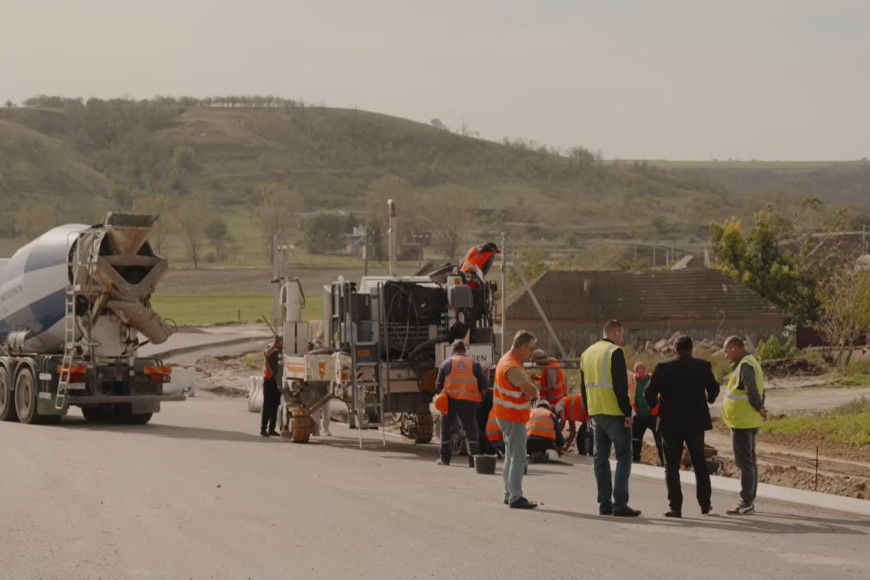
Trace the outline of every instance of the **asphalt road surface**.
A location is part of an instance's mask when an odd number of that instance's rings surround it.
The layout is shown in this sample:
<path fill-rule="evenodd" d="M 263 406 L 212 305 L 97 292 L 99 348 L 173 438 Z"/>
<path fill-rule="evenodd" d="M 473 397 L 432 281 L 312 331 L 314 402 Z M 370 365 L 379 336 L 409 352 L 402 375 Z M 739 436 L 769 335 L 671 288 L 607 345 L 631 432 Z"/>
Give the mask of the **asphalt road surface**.
<path fill-rule="evenodd" d="M 58 427 L 0 423 L 0 579 L 154 578 L 233 579 L 322 578 L 676 578 L 868 578 L 870 520 L 858 516 L 766 500 L 758 502 L 758 515 L 738 517 L 721 515 L 735 500 L 734 495 L 714 493 L 714 517 L 700 517 L 692 488 L 685 488 L 684 520 L 668 520 L 660 514 L 666 507 L 664 482 L 633 476 L 631 504 L 645 514 L 632 520 L 598 516 L 591 467 L 579 464 L 531 466 L 524 485 L 527 497 L 545 503 L 535 511 L 510 510 L 502 504 L 501 476 L 478 475 L 460 459 L 448 467 L 435 466 L 436 446 L 416 446 L 389 436 L 384 447 L 379 433 L 367 431 L 360 451 L 356 432 L 334 424 L 334 436 L 302 445 L 257 436 L 258 416 L 246 412 L 246 400 L 201 396 L 168 405 L 146 426 L 94 426 L 73 415 Z"/>

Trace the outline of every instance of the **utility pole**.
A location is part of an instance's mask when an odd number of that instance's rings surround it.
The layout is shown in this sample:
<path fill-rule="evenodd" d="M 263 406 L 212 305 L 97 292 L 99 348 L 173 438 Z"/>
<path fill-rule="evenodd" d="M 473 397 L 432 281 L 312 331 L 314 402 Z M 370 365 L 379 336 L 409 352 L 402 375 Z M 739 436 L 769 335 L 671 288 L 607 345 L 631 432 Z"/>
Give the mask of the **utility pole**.
<path fill-rule="evenodd" d="M 501 343 L 500 348 L 503 355 L 506 351 L 505 347 L 506 343 L 506 302 L 507 294 L 506 271 L 507 250 L 506 249 L 506 235 L 503 231 L 501 234 L 501 295 L 501 326 L 500 331 Z"/>
<path fill-rule="evenodd" d="M 273 291 L 273 295 L 272 314 L 271 319 L 273 327 L 277 327 L 277 322 L 279 309 L 279 305 L 281 266 L 279 262 L 280 251 L 278 245 L 278 237 L 276 233 L 272 238 L 271 248 L 271 252 L 273 271 L 272 275 Z"/>

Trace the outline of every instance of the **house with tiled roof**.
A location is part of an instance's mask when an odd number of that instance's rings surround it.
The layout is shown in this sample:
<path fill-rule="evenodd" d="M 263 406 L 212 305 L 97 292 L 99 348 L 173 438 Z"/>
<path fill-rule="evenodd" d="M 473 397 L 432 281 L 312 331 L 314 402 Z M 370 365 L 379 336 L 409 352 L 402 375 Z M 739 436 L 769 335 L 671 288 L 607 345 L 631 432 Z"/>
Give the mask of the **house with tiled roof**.
<path fill-rule="evenodd" d="M 778 307 L 719 271 L 711 269 L 684 269 L 680 270 L 620 271 L 550 271 L 541 276 L 531 287 L 541 307 L 566 350 L 578 353 L 600 338 L 603 325 L 609 319 L 620 319 L 626 331 L 627 345 L 643 345 L 647 341 L 654 342 L 679 332 L 688 334 L 696 340 L 707 339 L 718 341 L 731 334 L 748 337 L 756 343 L 771 336 L 781 337 L 786 316 Z M 555 346 L 529 293 L 525 292 L 513 296 L 506 308 L 507 330 L 510 337 L 517 329 L 529 329 L 538 336 L 540 346 L 550 352 L 556 352 Z"/>

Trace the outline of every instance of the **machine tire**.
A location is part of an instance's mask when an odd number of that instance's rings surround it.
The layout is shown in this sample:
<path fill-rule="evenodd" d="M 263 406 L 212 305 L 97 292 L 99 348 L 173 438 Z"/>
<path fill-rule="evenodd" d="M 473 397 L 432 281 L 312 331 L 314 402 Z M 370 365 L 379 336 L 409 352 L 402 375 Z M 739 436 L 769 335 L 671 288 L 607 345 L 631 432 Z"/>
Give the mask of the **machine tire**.
<path fill-rule="evenodd" d="M 288 406 L 286 410 L 288 418 L 285 430 L 282 433 L 282 438 L 290 441 L 294 443 L 306 443 L 309 441 L 313 427 L 312 420 L 308 411 L 302 407 L 298 406 Z"/>
<path fill-rule="evenodd" d="M 154 413 L 144 413 L 140 414 L 133 414 L 129 417 L 128 422 L 134 425 L 146 425 L 151 419 Z"/>
<path fill-rule="evenodd" d="M 15 404 L 14 392 L 10 388 L 10 384 L 8 372 L 5 367 L 0 366 L 0 421 L 14 421 L 18 420 Z"/>
<path fill-rule="evenodd" d="M 14 395 L 16 412 L 20 422 L 27 424 L 35 424 L 40 423 L 41 416 L 37 412 L 37 392 L 33 372 L 28 366 L 22 365 L 16 373 Z"/>
<path fill-rule="evenodd" d="M 434 420 L 431 412 L 416 413 L 416 432 L 414 438 L 414 442 L 420 444 L 430 443 L 432 441 L 434 434 Z"/>

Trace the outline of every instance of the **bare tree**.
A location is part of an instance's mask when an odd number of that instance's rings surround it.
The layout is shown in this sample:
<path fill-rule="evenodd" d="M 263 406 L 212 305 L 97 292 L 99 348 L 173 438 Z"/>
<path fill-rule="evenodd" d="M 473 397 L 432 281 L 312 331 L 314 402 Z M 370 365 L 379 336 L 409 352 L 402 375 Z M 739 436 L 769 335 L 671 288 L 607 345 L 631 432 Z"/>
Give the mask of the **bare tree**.
<path fill-rule="evenodd" d="M 436 246 L 450 261 L 455 261 L 461 249 L 461 245 L 469 230 L 472 222 L 474 209 L 473 192 L 464 186 L 456 184 L 447 184 L 426 191 L 428 214 L 427 224 L 433 234 Z"/>
<path fill-rule="evenodd" d="M 841 268 L 831 275 L 821 292 L 821 303 L 820 330 L 830 346 L 826 357 L 830 363 L 837 366 L 841 364 L 848 365 L 859 337 L 870 330 L 870 270 L 851 266 Z"/>
<path fill-rule="evenodd" d="M 277 236 L 280 241 L 286 241 L 286 236 L 294 228 L 297 215 L 302 205 L 301 198 L 296 190 L 280 183 L 273 182 L 262 185 L 257 192 L 260 200 L 252 206 L 252 215 L 256 224 L 260 226 L 266 243 L 266 249 L 271 248 L 272 239 Z M 270 252 L 270 262 L 272 257 Z"/>
<path fill-rule="evenodd" d="M 203 196 L 196 194 L 187 196 L 180 202 L 175 218 L 181 235 L 187 246 L 194 269 L 197 269 L 204 248 L 206 237 L 206 226 L 214 212 Z"/>
<path fill-rule="evenodd" d="M 132 209 L 134 213 L 138 213 L 159 216 L 159 219 L 155 222 L 150 239 L 152 246 L 156 253 L 160 254 L 163 241 L 165 240 L 166 236 L 172 233 L 173 227 L 172 213 L 177 204 L 170 196 L 163 194 L 153 194 L 135 198 L 132 205 Z"/>

